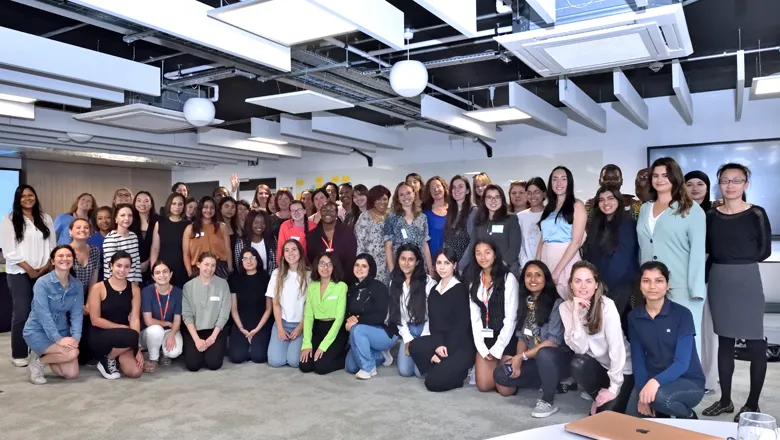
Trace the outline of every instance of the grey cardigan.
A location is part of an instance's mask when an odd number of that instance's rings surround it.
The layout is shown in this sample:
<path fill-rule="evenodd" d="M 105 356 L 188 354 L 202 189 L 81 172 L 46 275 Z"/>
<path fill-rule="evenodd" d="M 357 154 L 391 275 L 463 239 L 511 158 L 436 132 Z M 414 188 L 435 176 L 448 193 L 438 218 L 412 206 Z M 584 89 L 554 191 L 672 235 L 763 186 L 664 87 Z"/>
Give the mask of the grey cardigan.
<path fill-rule="evenodd" d="M 185 324 L 193 323 L 197 330 L 208 330 L 218 327 L 222 329 L 228 321 L 231 309 L 231 295 L 228 282 L 215 275 L 209 284 L 205 285 L 196 277 L 185 284 L 183 289 L 182 318 Z"/>

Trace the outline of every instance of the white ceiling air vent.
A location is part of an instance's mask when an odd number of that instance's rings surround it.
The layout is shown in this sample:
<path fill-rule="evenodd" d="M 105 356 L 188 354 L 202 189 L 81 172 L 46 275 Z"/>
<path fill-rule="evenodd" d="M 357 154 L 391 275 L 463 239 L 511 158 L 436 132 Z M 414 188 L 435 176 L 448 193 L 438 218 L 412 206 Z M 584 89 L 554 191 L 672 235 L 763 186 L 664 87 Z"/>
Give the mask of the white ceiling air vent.
<path fill-rule="evenodd" d="M 108 109 L 73 115 L 77 120 L 154 133 L 162 133 L 186 130 L 194 128 L 185 118 L 183 112 L 156 107 L 145 104 L 136 103 Z M 222 120 L 215 119 L 210 125 L 220 124 Z"/>
<path fill-rule="evenodd" d="M 690 55 L 693 51 L 682 4 L 674 4 L 652 8 L 641 12 L 629 12 L 545 28 L 494 37 L 494 39 L 542 76 L 552 76 L 604 69 L 682 57 Z"/>

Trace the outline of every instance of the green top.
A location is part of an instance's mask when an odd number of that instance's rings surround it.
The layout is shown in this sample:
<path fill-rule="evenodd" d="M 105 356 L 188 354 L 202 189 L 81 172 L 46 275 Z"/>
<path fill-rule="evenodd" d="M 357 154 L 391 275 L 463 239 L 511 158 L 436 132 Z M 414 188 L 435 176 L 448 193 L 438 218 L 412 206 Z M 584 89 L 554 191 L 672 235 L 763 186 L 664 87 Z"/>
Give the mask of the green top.
<path fill-rule="evenodd" d="M 196 277 L 185 284 L 183 289 L 182 318 L 185 324 L 193 323 L 197 330 L 210 330 L 216 327 L 223 328 L 227 322 L 231 312 L 231 294 L 227 281 L 215 275 L 209 284 L 205 285 Z"/>
<path fill-rule="evenodd" d="M 346 311 L 347 297 L 347 285 L 342 282 L 335 283 L 331 282 L 328 284 L 324 293 L 320 296 L 321 282 L 311 282 L 308 287 L 304 316 L 303 340 L 302 349 L 312 349 L 312 336 L 313 324 L 315 319 L 324 320 L 333 320 L 332 326 L 318 348 L 325 352 L 335 340 L 338 333 L 344 324 Z"/>

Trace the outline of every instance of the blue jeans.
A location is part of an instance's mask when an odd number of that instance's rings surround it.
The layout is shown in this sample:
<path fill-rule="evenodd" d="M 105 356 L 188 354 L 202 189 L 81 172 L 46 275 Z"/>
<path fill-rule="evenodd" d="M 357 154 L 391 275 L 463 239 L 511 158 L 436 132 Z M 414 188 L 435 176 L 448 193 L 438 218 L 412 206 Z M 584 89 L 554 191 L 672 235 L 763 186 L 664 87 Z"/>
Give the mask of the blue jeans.
<path fill-rule="evenodd" d="M 684 378 L 680 378 L 668 384 L 661 386 L 656 393 L 655 399 L 650 406 L 658 413 L 679 418 L 686 418 L 691 416 L 692 409 L 696 407 L 701 401 L 704 395 L 704 388 L 698 384 Z M 626 410 L 626 414 L 638 417 L 643 417 L 638 412 L 639 389 L 635 388 L 631 395 Z"/>
<path fill-rule="evenodd" d="M 398 350 L 397 363 L 399 374 L 404 377 L 410 377 L 414 375 L 418 377 L 422 377 L 411 356 L 405 354 L 405 345 L 402 340 Z M 424 329 L 424 324 L 409 324 L 408 327 L 410 332 L 414 338 L 420 337 Z"/>
<path fill-rule="evenodd" d="M 371 372 L 375 368 L 377 363 L 384 361 L 383 351 L 388 350 L 394 345 L 397 340 L 396 336 L 390 338 L 382 327 L 370 325 L 358 324 L 351 328 L 349 337 L 351 347 L 346 360 L 346 370 L 350 373 L 355 373 L 361 369 L 367 372 Z"/>
<path fill-rule="evenodd" d="M 282 341 L 278 337 L 277 325 L 274 323 L 268 348 L 268 362 L 269 366 L 276 368 L 288 365 L 296 369 L 299 365 L 303 338 L 302 334 L 293 340 Z M 297 327 L 299 323 L 292 323 L 282 320 L 284 330 L 289 333 Z"/>

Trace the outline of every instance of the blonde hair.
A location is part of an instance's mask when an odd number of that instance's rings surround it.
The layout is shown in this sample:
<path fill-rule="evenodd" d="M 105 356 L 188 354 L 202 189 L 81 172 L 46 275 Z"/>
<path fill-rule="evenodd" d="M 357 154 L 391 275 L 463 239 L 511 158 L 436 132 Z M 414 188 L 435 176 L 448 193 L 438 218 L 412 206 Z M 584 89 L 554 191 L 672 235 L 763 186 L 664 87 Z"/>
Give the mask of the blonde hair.
<path fill-rule="evenodd" d="M 571 281 L 575 272 L 580 269 L 586 269 L 590 271 L 593 276 L 597 286 L 596 290 L 591 300 L 591 304 L 586 316 L 586 327 L 589 335 L 597 334 L 601 330 L 602 324 L 602 312 L 604 307 L 604 303 L 603 299 L 605 294 L 604 290 L 604 286 L 597 268 L 587 260 L 582 260 L 575 263 L 572 267 L 569 279 L 569 287 L 571 296 L 569 301 L 573 301 L 574 296 Z M 575 309 L 573 313 L 578 313 Z"/>
<path fill-rule="evenodd" d="M 296 239 L 289 239 L 282 245 L 282 254 L 279 267 L 276 269 L 277 275 L 273 301 L 276 304 L 281 304 L 281 293 L 283 289 L 283 285 L 290 270 L 290 266 L 284 257 L 283 252 L 285 246 L 290 243 L 294 243 L 299 251 L 300 259 L 298 263 L 296 272 L 298 276 L 299 294 L 299 298 L 305 296 L 310 278 L 310 274 L 306 266 L 306 261 L 302 245 Z"/>

